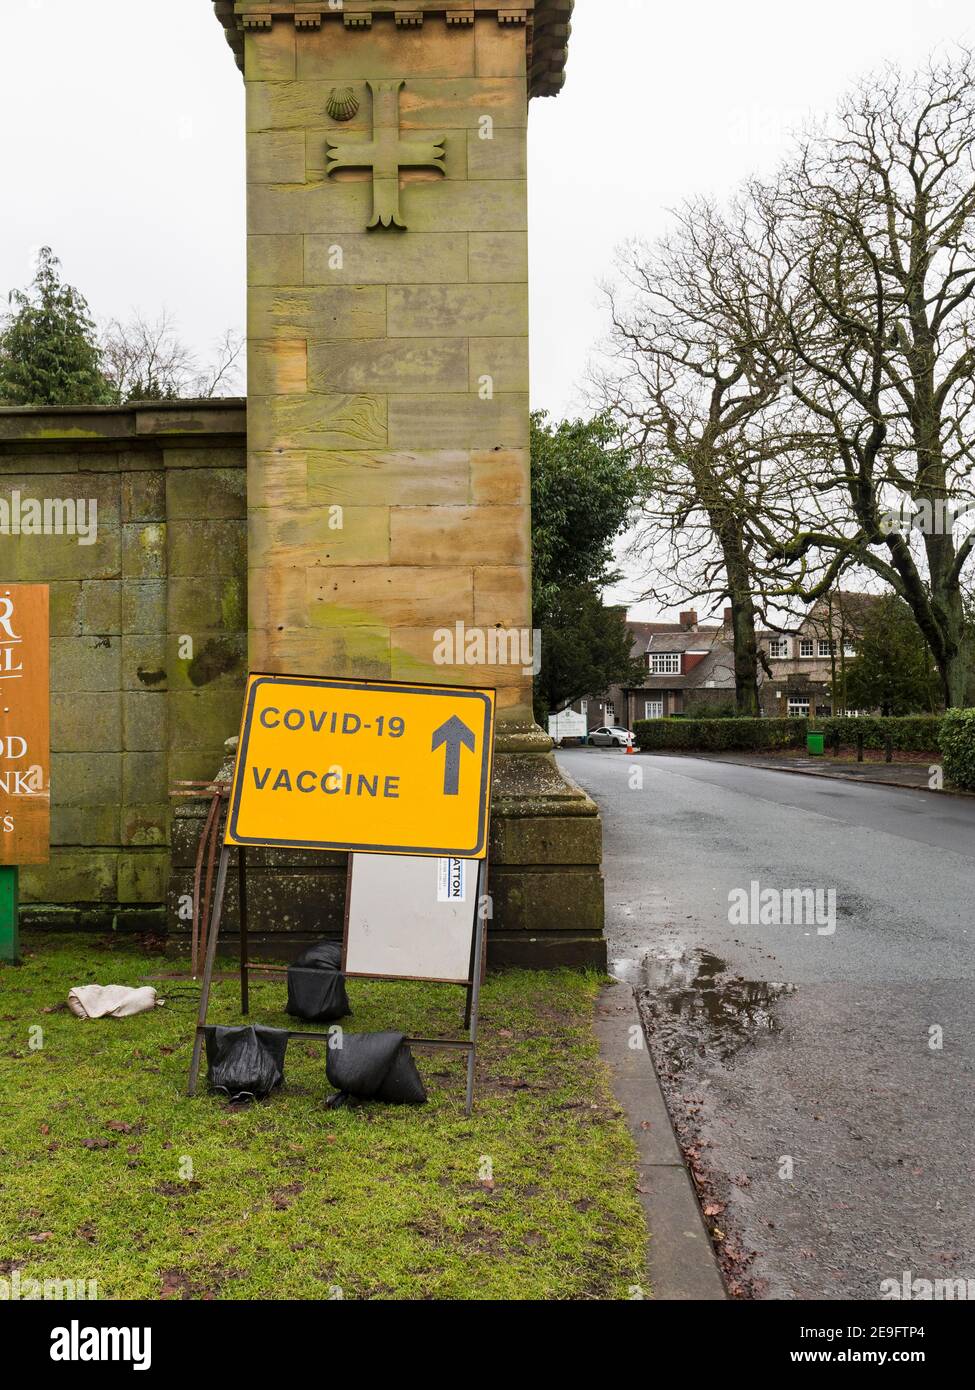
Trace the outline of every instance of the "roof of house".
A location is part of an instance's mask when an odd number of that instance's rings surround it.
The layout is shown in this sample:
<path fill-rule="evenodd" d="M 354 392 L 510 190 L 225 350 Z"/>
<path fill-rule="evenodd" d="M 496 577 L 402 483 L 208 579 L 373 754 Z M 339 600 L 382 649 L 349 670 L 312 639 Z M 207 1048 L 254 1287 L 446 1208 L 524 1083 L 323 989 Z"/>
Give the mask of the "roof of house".
<path fill-rule="evenodd" d="M 688 672 L 680 674 L 655 675 L 648 671 L 640 686 L 626 687 L 631 690 L 661 691 L 666 690 L 689 690 L 702 688 L 735 689 L 733 646 L 723 637 L 721 628 L 708 628 L 689 631 L 678 624 L 642 624 L 628 623 L 629 628 L 635 633 L 634 651 L 642 650 L 647 653 L 688 652 L 702 651 L 706 654 Z M 646 638 L 646 648 L 638 648 L 637 636 Z"/>
<path fill-rule="evenodd" d="M 651 638 L 656 635 L 663 632 L 680 632 L 684 630 L 679 624 L 672 624 L 628 621 L 627 626 L 632 638 L 632 651 L 634 655 L 644 655 L 648 649 Z"/>
<path fill-rule="evenodd" d="M 712 628 L 689 630 L 680 628 L 666 633 L 658 633 L 651 636 L 646 651 L 659 654 L 700 650 L 707 651 L 722 640 L 720 629 Z"/>
<path fill-rule="evenodd" d="M 834 632 L 843 628 L 855 630 L 861 626 L 868 612 L 881 599 L 878 595 L 852 591 L 841 591 L 832 595 L 832 627 Z M 760 639 L 773 640 L 778 637 L 796 637 L 816 634 L 827 638 L 830 634 L 830 599 L 824 598 L 817 601 L 810 610 L 796 625 L 776 630 L 761 629 L 756 633 Z"/>
<path fill-rule="evenodd" d="M 664 691 L 691 690 L 704 688 L 735 689 L 734 660 L 730 649 L 722 645 L 717 647 L 685 674 L 663 675 L 647 675 L 641 685 L 626 688 L 635 691 Z"/>
<path fill-rule="evenodd" d="M 528 12 L 528 63 L 530 96 L 556 96 L 564 84 L 574 0 L 522 0 L 519 6 L 501 3 L 495 7 L 478 0 L 477 13 L 520 10 Z M 244 37 L 237 16 L 253 8 L 255 18 L 303 13 L 309 18 L 320 8 L 302 0 L 239 0 L 236 8 L 233 0 L 213 0 L 215 14 L 226 30 L 227 41 L 234 53 L 238 66 L 243 68 Z M 391 10 L 419 12 L 432 15 L 462 12 L 474 13 L 474 0 L 399 0 L 395 7 L 386 0 L 345 0 L 340 11 L 348 19 L 357 14 L 371 16 Z M 330 7 L 327 0 L 322 0 L 320 12 L 327 15 Z"/>
<path fill-rule="evenodd" d="M 731 646 L 723 642 L 717 642 L 714 646 L 708 656 L 694 666 L 686 678 L 686 689 L 718 688 L 734 691 L 736 687 L 735 677 L 734 654 Z"/>

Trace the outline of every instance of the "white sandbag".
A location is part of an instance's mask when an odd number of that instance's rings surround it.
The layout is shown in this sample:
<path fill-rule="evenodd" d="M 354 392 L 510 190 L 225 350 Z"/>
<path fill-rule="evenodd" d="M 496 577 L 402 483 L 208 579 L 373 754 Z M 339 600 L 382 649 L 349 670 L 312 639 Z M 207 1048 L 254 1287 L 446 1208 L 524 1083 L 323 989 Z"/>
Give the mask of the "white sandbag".
<path fill-rule="evenodd" d="M 69 993 L 67 1001 L 69 1010 L 80 1019 L 90 1019 L 108 1016 L 119 1018 L 132 1016 L 162 1006 L 163 1001 L 158 1000 L 155 989 L 150 987 L 132 988 L 119 985 L 102 986 L 97 983 L 74 988 Z"/>

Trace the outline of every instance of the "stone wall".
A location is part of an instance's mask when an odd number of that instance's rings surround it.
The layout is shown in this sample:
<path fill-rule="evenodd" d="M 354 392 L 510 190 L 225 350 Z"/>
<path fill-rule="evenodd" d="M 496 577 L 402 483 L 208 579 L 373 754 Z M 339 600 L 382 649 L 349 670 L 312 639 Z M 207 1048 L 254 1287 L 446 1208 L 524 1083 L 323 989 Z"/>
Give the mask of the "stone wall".
<path fill-rule="evenodd" d="M 21 871 L 25 922 L 70 926 L 162 926 L 170 873 L 170 787 L 175 780 L 211 778 L 221 759 L 225 739 L 237 731 L 246 661 L 246 508 L 245 409 L 239 400 L 108 409 L 0 410 L 0 500 L 82 499 L 97 502 L 97 539 L 81 545 L 75 535 L 0 534 L 0 580 L 51 585 L 52 851 L 50 864 Z"/>
<path fill-rule="evenodd" d="M 197 803 L 171 804 L 168 793 L 176 780 L 211 779 L 225 758 L 225 740 L 237 732 L 246 662 L 246 413 L 242 401 L 38 411 L 0 408 L 0 499 L 80 499 L 97 501 L 97 540 L 82 546 L 74 535 L 0 535 L 0 581 L 49 583 L 51 596 L 52 850 L 50 865 L 21 870 L 25 925 L 68 929 L 149 929 L 187 935 L 177 904 L 191 889 L 202 807 Z M 490 839 L 494 904 L 490 952 L 494 964 L 593 964 L 603 959 L 591 923 L 602 918 L 600 822 L 560 779 L 552 778 L 553 813 L 531 814 L 546 789 L 535 776 L 496 799 Z M 276 955 L 323 933 L 342 930 L 346 856 L 261 849 L 249 852 L 249 896 L 256 954 L 271 935 Z M 227 907 L 228 945 L 237 920 L 235 880 L 231 874 Z"/>

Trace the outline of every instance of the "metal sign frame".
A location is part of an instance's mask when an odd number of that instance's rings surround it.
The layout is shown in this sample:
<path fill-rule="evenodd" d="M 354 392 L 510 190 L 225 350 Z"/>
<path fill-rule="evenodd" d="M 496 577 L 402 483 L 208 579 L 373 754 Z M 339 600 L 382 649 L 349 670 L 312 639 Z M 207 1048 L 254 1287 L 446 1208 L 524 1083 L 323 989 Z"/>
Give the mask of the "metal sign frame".
<path fill-rule="evenodd" d="M 249 972 L 286 973 L 288 967 L 253 962 L 249 959 L 246 861 L 247 845 L 228 843 L 224 835 L 213 890 L 210 922 L 202 921 L 201 928 L 206 945 L 201 991 L 188 1082 L 188 1096 L 196 1095 L 220 928 L 224 909 L 231 853 L 236 847 L 240 935 L 239 967 L 242 1016 L 249 1016 Z M 483 856 L 478 858 L 469 980 L 444 982 L 465 988 L 466 995 L 463 1026 L 468 1032 L 467 1039 L 433 1039 L 410 1037 L 405 1040 L 413 1048 L 467 1052 L 465 1115 L 470 1115 L 473 1109 L 479 1017 L 480 988 L 485 970 L 485 938 L 487 924 L 479 909 L 487 894 L 488 862 L 486 839 L 490 808 L 494 749 L 486 754 L 487 780 L 483 810 L 485 842 Z M 318 844 L 301 847 L 320 849 L 347 849 L 349 853 L 343 938 L 343 965 L 345 958 L 351 885 L 351 862 L 355 849 L 345 844 L 326 846 Z M 327 1039 L 330 1029 L 324 1028 L 316 1031 L 287 1029 L 288 1039 Z M 243 739 L 238 745 L 233 781 L 226 790 L 229 799 L 243 763 Z M 395 682 L 334 682 L 328 684 L 399 688 Z M 411 851 L 379 850 L 367 845 L 363 853 L 407 853 Z M 406 685 L 412 691 L 441 690 L 445 687 Z M 356 975 L 349 978 L 410 979 L 404 976 L 367 977 Z M 452 857 L 475 858 L 471 855 L 426 855 L 422 857 Z M 253 842 L 253 847 L 275 846 L 277 842 Z M 325 684 L 304 678 L 306 684 Z M 194 902 L 195 920 L 200 905 Z M 453 692 L 463 688 L 447 687 Z"/>
<path fill-rule="evenodd" d="M 481 915 L 481 905 L 487 893 L 488 863 L 486 859 L 475 861 L 477 868 L 475 885 L 468 978 L 464 980 L 358 972 L 347 974 L 348 979 L 419 981 L 464 988 L 466 996 L 463 1027 L 469 1032 L 468 1040 L 442 1041 L 439 1045 L 468 1051 L 466 1103 L 465 1114 L 470 1115 L 473 1103 L 479 1011 L 480 989 L 484 973 L 484 953 L 486 922 Z M 352 866 L 355 855 L 350 855 L 346 886 L 342 963 L 344 972 L 348 951 L 353 884 Z M 435 1045 L 432 1040 L 409 1039 L 411 1045 Z"/>

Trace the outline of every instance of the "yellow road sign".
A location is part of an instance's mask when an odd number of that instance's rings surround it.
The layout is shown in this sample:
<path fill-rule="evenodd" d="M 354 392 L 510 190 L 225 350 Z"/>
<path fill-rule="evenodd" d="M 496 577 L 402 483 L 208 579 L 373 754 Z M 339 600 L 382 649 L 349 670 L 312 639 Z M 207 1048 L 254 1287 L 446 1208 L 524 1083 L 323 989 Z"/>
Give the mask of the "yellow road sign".
<path fill-rule="evenodd" d="M 300 847 L 309 849 L 367 851 L 480 859 L 486 856 L 495 709 L 495 691 L 430 685 L 266 675 L 249 676 L 226 830 L 227 844 Z"/>

